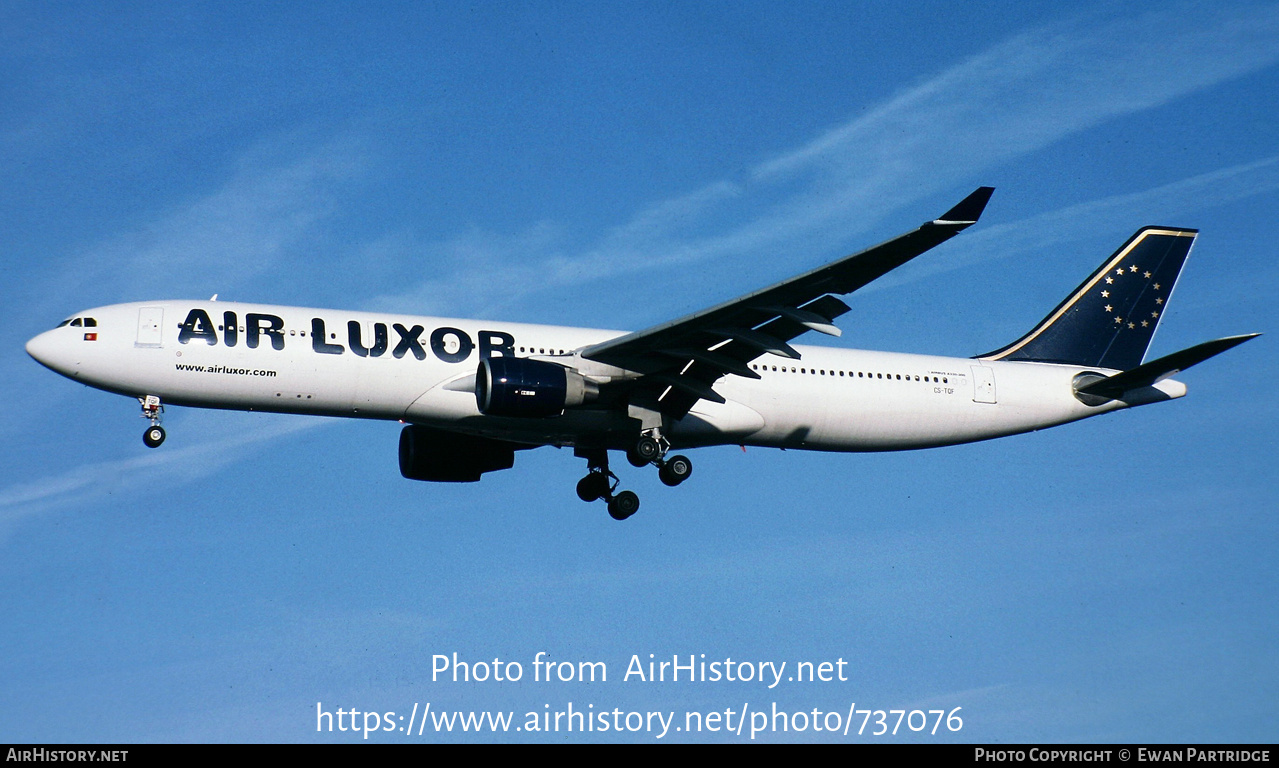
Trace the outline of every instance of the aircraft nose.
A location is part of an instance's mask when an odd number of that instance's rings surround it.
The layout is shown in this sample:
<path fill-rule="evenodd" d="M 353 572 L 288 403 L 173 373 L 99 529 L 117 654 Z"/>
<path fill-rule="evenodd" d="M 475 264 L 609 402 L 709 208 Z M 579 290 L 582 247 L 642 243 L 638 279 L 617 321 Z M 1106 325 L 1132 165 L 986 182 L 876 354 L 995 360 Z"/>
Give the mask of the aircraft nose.
<path fill-rule="evenodd" d="M 78 363 L 74 355 L 68 346 L 65 334 L 60 334 L 54 329 L 40 334 L 28 341 L 25 347 L 28 354 L 39 363 L 63 375 L 72 376 Z"/>

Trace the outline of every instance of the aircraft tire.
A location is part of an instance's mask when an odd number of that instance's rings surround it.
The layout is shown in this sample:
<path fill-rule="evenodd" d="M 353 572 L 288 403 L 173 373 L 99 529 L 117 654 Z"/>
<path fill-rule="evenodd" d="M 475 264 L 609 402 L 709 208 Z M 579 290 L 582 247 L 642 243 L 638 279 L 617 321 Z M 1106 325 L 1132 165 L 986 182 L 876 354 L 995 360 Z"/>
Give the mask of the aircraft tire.
<path fill-rule="evenodd" d="M 593 502 L 605 496 L 609 490 L 607 477 L 603 474 L 593 472 L 579 480 L 576 490 L 580 499 L 585 502 Z"/>
<path fill-rule="evenodd" d="M 661 446 L 655 438 L 646 435 L 639 438 L 635 445 L 627 454 L 628 462 L 637 467 L 643 467 L 657 459 L 661 453 Z"/>
<path fill-rule="evenodd" d="M 683 455 L 677 455 L 668 459 L 659 471 L 659 479 L 668 486 L 674 487 L 687 480 L 691 474 L 692 468 L 691 461 Z"/>
<path fill-rule="evenodd" d="M 608 508 L 610 516 L 617 520 L 624 520 L 635 514 L 639 507 L 639 500 L 637 495 L 631 491 L 622 491 L 614 496 L 608 503 Z"/>
<path fill-rule="evenodd" d="M 156 448 L 164 442 L 166 434 L 163 428 L 158 425 L 153 425 L 144 432 L 143 440 L 145 445 L 150 448 Z"/>

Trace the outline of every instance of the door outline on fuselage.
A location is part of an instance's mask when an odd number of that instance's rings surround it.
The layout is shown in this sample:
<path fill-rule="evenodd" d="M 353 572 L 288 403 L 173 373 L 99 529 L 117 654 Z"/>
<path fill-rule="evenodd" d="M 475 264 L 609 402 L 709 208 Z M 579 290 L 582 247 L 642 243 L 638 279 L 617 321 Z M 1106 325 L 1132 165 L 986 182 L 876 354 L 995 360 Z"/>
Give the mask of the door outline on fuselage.
<path fill-rule="evenodd" d="M 163 321 L 164 311 L 163 307 L 141 307 L 138 312 L 138 318 L 137 335 L 135 343 L 135 347 L 157 348 L 162 346 L 163 336 Z"/>
<path fill-rule="evenodd" d="M 995 404 L 997 400 L 996 395 L 996 387 L 993 368 L 985 366 L 970 366 L 974 376 L 974 386 L 973 401 L 979 403 Z"/>

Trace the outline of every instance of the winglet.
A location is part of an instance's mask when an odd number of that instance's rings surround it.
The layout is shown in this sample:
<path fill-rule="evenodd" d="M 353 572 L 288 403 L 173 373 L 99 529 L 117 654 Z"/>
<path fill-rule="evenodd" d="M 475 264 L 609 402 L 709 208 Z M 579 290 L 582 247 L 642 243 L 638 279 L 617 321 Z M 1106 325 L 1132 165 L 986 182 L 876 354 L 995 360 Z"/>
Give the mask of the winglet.
<path fill-rule="evenodd" d="M 932 222 L 937 225 L 956 224 L 971 225 L 979 219 L 994 191 L 993 187 L 982 186 L 973 192 L 940 217 Z"/>

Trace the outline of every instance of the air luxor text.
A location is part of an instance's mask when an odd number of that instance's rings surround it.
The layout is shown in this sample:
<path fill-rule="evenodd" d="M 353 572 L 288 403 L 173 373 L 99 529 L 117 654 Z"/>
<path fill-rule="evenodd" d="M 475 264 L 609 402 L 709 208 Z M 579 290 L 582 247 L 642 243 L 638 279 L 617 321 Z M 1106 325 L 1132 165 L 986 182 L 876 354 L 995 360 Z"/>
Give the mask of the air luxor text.
<path fill-rule="evenodd" d="M 620 682 L 762 682 L 772 689 L 782 682 L 820 682 L 847 681 L 846 662 L 842 657 L 834 661 L 802 661 L 791 664 L 785 661 L 738 661 L 730 657 L 708 660 L 705 654 L 674 655 L 660 658 L 650 653 L 645 661 L 638 653 L 630 657 Z M 525 678 L 525 668 L 520 662 L 495 658 L 490 661 L 466 661 L 455 652 L 450 655 L 438 654 L 432 655 L 432 682 L 516 682 Z M 539 652 L 532 662 L 532 681 L 537 682 L 608 682 L 608 665 L 601 661 L 556 661 L 545 652 Z"/>

